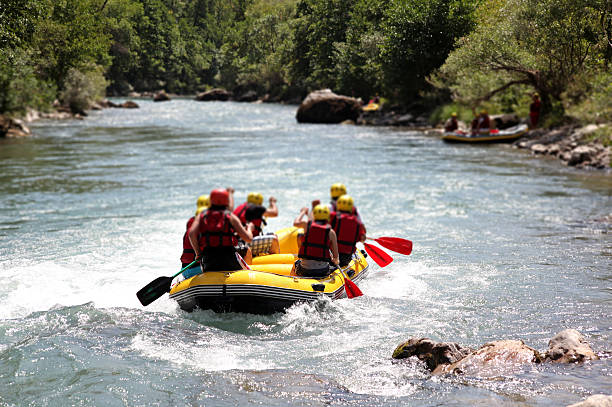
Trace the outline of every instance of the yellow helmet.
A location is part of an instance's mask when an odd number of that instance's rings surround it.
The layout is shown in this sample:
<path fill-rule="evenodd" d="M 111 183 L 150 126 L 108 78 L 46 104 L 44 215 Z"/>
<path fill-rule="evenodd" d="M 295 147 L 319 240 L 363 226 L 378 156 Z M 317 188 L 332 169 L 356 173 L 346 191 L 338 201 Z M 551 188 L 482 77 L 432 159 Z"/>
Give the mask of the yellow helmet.
<path fill-rule="evenodd" d="M 487 110 L 486 109 L 482 109 L 480 112 L 480 114 L 487 114 Z"/>
<path fill-rule="evenodd" d="M 201 206 L 196 209 L 195 216 L 198 216 L 199 214 L 207 209 L 207 207 L 203 206 Z"/>
<path fill-rule="evenodd" d="M 330 190 L 331 198 L 335 199 L 347 193 L 346 187 L 344 184 L 340 183 L 336 183 L 331 186 Z"/>
<path fill-rule="evenodd" d="M 313 215 L 315 220 L 319 220 L 320 221 L 322 220 L 329 221 L 330 217 L 330 211 L 328 206 L 323 204 L 320 204 L 315 206 L 313 210 Z"/>
<path fill-rule="evenodd" d="M 451 115 L 451 117 L 457 117 L 457 113 L 456 112 L 452 112 Z"/>
<path fill-rule="evenodd" d="M 250 192 L 247 197 L 247 202 L 256 205 L 262 205 L 263 203 L 263 195 L 260 193 Z"/>
<path fill-rule="evenodd" d="M 197 200 L 197 207 L 199 208 L 201 207 L 206 208 L 210 206 L 210 199 L 209 195 L 205 194 L 206 195 L 201 195 Z"/>
<path fill-rule="evenodd" d="M 354 201 L 352 197 L 346 194 L 345 194 L 341 196 L 340 196 L 337 201 L 337 207 L 339 211 L 346 212 L 352 212 L 354 204 Z"/>

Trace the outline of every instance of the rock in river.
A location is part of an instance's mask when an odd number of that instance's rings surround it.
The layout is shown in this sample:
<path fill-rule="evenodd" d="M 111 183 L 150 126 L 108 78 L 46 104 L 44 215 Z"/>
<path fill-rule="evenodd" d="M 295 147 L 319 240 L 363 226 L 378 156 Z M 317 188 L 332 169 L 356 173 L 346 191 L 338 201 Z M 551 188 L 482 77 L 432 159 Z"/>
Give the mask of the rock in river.
<path fill-rule="evenodd" d="M 359 100 L 354 98 L 335 94 L 330 89 L 325 89 L 312 92 L 306 97 L 299 107 L 296 116 L 297 121 L 301 123 L 323 123 L 336 124 L 348 120 L 356 121 L 361 111 L 361 104 Z"/>

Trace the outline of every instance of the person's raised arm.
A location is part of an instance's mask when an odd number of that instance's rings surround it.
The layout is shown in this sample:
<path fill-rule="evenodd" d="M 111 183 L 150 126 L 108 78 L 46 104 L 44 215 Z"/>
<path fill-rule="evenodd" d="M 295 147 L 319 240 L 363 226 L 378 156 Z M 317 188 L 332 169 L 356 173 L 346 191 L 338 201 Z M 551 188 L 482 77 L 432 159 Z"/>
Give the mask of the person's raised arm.
<path fill-rule="evenodd" d="M 332 262 L 337 265 L 339 264 L 339 254 L 338 250 L 337 237 L 335 232 L 332 228 L 329 232 L 330 243 L 331 245 Z"/>
<path fill-rule="evenodd" d="M 234 188 L 230 187 L 227 187 L 226 190 L 228 191 L 229 197 L 229 201 L 228 210 L 231 212 L 233 212 L 234 208 L 234 192 L 235 192 Z"/>
<path fill-rule="evenodd" d="M 293 226 L 296 227 L 305 229 L 308 225 L 308 221 L 304 221 L 303 218 L 308 215 L 308 209 L 307 207 L 303 207 L 300 211 L 299 215 L 296 217 L 293 223 Z"/>
<path fill-rule="evenodd" d="M 271 196 L 269 199 L 269 205 L 265 212 L 264 212 L 263 216 L 270 217 L 277 217 L 278 215 L 278 208 L 276 204 L 277 201 L 275 197 Z"/>
<path fill-rule="evenodd" d="M 199 247 L 198 237 L 200 225 L 201 216 L 199 215 L 195 217 L 195 218 L 188 232 L 189 241 L 195 253 L 196 259 L 200 256 Z"/>
<path fill-rule="evenodd" d="M 240 220 L 236 215 L 232 214 L 230 216 L 230 222 L 234 230 L 238 235 L 241 238 L 247 243 L 249 243 L 252 241 L 253 237 L 252 233 L 249 229 L 245 229 L 242 224 Z"/>

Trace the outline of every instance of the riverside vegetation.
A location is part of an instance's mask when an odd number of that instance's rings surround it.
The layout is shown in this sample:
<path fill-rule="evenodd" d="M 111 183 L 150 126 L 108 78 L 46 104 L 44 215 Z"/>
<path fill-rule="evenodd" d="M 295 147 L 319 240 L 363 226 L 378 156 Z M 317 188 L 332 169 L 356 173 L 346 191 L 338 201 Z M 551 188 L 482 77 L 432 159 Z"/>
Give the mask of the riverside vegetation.
<path fill-rule="evenodd" d="M 543 102 L 542 126 L 593 123 L 599 125 L 595 138 L 606 146 L 610 145 L 612 114 L 612 5 L 609 0 L 392 0 L 166 0 L 5 0 L 0 5 L 0 114 L 14 116 L 23 114 L 29 108 L 45 110 L 56 100 L 74 111 L 83 111 L 106 95 L 120 96 L 135 92 L 164 90 L 171 93 L 191 94 L 220 86 L 236 94 L 251 92 L 272 101 L 300 101 L 312 90 L 331 87 L 336 93 L 367 99 L 378 93 L 394 110 L 428 115 L 431 123 L 439 123 L 453 111 L 469 122 L 474 109 L 487 108 L 492 114 L 513 112 L 526 117 L 531 93 L 537 90 Z"/>

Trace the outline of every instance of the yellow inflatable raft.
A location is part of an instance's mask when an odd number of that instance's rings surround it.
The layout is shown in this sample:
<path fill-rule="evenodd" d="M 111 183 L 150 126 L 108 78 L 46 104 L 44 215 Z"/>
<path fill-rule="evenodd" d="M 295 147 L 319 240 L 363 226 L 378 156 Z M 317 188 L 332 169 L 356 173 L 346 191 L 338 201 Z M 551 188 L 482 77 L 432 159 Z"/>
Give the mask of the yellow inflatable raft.
<path fill-rule="evenodd" d="M 249 270 L 225 271 L 214 271 L 198 274 L 173 286 L 170 292 L 170 298 L 175 299 L 183 310 L 191 311 L 195 308 L 210 309 L 216 312 L 242 312 L 258 314 L 268 314 L 282 311 L 299 301 L 314 301 L 325 295 L 333 300 L 345 297 L 344 278 L 340 270 L 335 270 L 328 276 L 320 279 L 296 276 L 292 271 L 298 248 L 297 239 L 301 229 L 292 227 L 278 231 L 281 254 L 266 255 L 254 258 Z M 353 282 L 358 283 L 368 274 L 369 267 L 363 253 L 356 251 L 350 264 L 345 269 L 345 274 L 349 275 Z"/>

